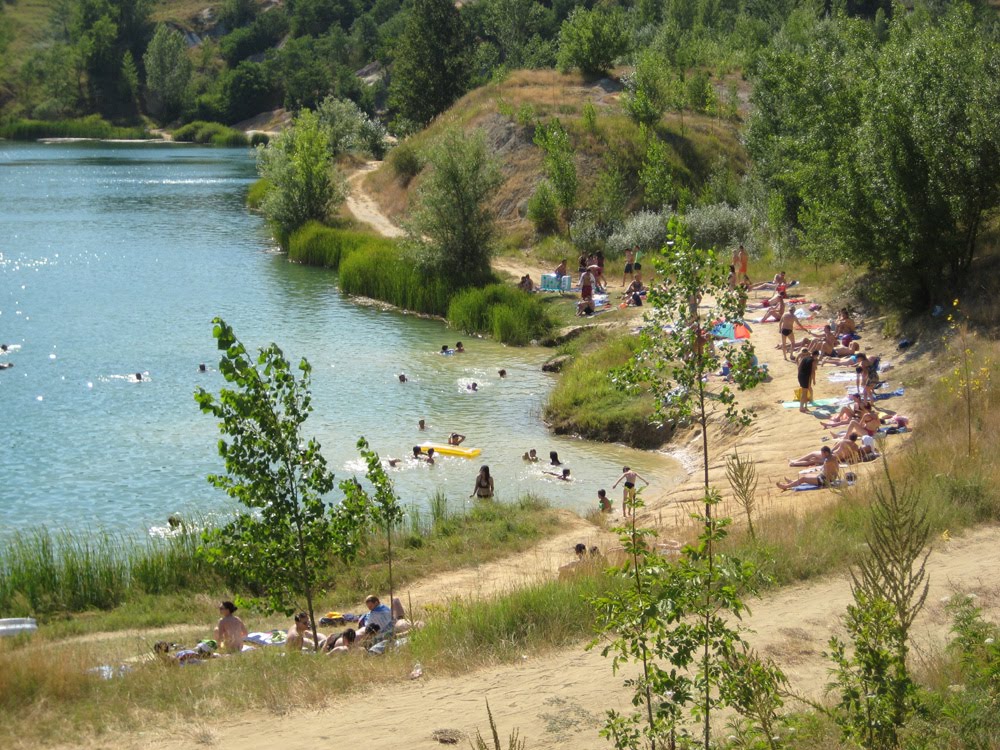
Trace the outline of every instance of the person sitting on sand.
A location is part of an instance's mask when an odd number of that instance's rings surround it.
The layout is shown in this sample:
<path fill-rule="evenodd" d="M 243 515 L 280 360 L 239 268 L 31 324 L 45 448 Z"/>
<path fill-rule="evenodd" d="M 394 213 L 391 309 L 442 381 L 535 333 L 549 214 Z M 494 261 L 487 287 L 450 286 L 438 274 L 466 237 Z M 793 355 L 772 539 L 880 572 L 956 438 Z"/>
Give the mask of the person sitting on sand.
<path fill-rule="evenodd" d="M 535 286 L 532 279 L 531 279 L 530 275 L 526 274 L 521 278 L 517 287 L 521 290 L 529 293 L 534 291 Z"/>
<path fill-rule="evenodd" d="M 489 465 L 483 465 L 475 481 L 474 491 L 470 497 L 475 497 L 481 499 L 489 499 L 493 497 L 494 493 L 494 481 L 490 474 Z"/>
<path fill-rule="evenodd" d="M 768 309 L 762 317 L 759 322 L 764 323 L 771 321 L 779 322 L 785 313 L 785 301 L 786 293 L 782 292 L 778 292 L 765 303 Z"/>
<path fill-rule="evenodd" d="M 556 279 L 560 279 L 568 274 L 567 259 L 563 258 L 559 264 L 555 269 L 553 273 Z"/>
<path fill-rule="evenodd" d="M 536 462 L 539 460 L 538 458 L 536 449 L 531 449 L 522 455 L 522 459 L 526 461 L 532 462 Z"/>
<path fill-rule="evenodd" d="M 304 648 L 313 646 L 313 636 L 310 630 L 310 621 L 307 612 L 300 612 L 294 616 L 293 626 L 287 630 L 286 637 L 286 648 L 289 652 L 296 653 L 300 651 Z M 322 639 L 319 644 L 322 646 Z"/>
<path fill-rule="evenodd" d="M 642 293 L 646 290 L 642 282 L 634 279 L 625 291 L 622 296 L 627 306 L 642 306 Z"/>
<path fill-rule="evenodd" d="M 779 321 L 780 345 L 783 355 L 783 359 L 789 359 L 789 356 L 794 356 L 794 352 L 796 345 L 793 328 L 796 326 L 806 333 L 811 335 L 811 331 L 800 323 L 795 314 L 795 305 L 790 305 L 787 311 L 782 314 Z M 790 346 L 786 355 L 786 339 Z"/>
<path fill-rule="evenodd" d="M 236 616 L 237 607 L 232 601 L 222 601 L 219 606 L 219 610 L 222 615 L 214 631 L 215 639 L 219 644 L 220 650 L 231 653 L 236 653 L 241 650 L 244 638 L 248 635 L 248 631 L 242 620 Z"/>
<path fill-rule="evenodd" d="M 859 419 L 853 419 L 847 424 L 844 436 L 848 438 L 854 434 L 861 436 L 874 436 L 877 432 L 880 425 L 880 419 L 872 403 L 868 402 L 862 408 L 862 413 Z"/>
<path fill-rule="evenodd" d="M 629 466 L 623 466 L 623 473 L 612 486 L 613 489 L 624 480 L 623 497 L 623 516 L 628 516 L 628 503 L 634 503 L 636 493 L 635 484 L 637 479 L 642 481 L 648 486 L 649 482 L 635 472 L 631 470 Z"/>
<path fill-rule="evenodd" d="M 452 432 L 449 436 L 447 441 L 449 445 L 456 446 L 460 445 L 466 438 L 466 436 L 456 432 Z"/>
<path fill-rule="evenodd" d="M 543 471 L 543 474 L 545 474 L 553 476 L 564 481 L 570 481 L 570 469 L 564 468 L 560 473 L 549 471 Z"/>
<path fill-rule="evenodd" d="M 837 479 L 839 472 L 839 461 L 833 454 L 832 449 L 828 446 L 824 446 L 820 449 L 823 456 L 822 468 L 818 474 L 806 474 L 793 481 L 778 482 L 777 486 L 784 491 L 801 486 L 829 487 Z"/>
<path fill-rule="evenodd" d="M 599 489 L 597 493 L 598 497 L 598 503 L 600 512 L 605 513 L 612 513 L 612 503 L 608 497 L 605 489 Z"/>
<path fill-rule="evenodd" d="M 339 635 L 332 635 L 326 639 L 324 650 L 329 654 L 340 654 L 351 651 L 357 639 L 357 632 L 352 628 L 347 628 L 344 632 Z"/>
<path fill-rule="evenodd" d="M 835 323 L 835 333 L 839 336 L 856 334 L 856 324 L 850 316 L 848 312 L 847 308 L 841 308 L 837 315 Z"/>
<path fill-rule="evenodd" d="M 852 435 L 851 437 L 842 439 L 832 446 L 833 455 L 842 463 L 856 463 L 861 460 L 861 452 L 857 444 L 858 435 Z M 789 461 L 789 466 L 800 467 L 819 466 L 823 464 L 825 456 L 821 449 L 804 455 Z"/>
<path fill-rule="evenodd" d="M 378 632 L 382 638 L 386 637 L 392 633 L 394 620 L 390 607 L 382 604 L 377 596 L 373 595 L 369 595 L 365 600 L 365 604 L 368 609 L 368 613 L 365 617 L 365 631 L 368 632 L 371 626 L 377 626 L 378 630 L 372 632 Z"/>

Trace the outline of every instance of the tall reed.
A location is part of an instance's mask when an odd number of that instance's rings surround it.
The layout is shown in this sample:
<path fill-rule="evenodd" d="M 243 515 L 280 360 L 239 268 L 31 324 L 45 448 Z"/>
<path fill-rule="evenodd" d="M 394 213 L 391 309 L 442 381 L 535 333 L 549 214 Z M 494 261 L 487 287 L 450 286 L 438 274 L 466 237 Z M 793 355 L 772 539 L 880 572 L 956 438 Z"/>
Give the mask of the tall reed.
<path fill-rule="evenodd" d="M 517 345 L 525 345 L 533 340 L 542 338 L 551 331 L 553 325 L 547 311 L 538 297 L 502 284 L 491 284 L 481 288 L 468 288 L 456 294 L 448 306 L 447 316 L 450 324 L 469 333 L 485 333 L 502 342 Z"/>
<path fill-rule="evenodd" d="M 144 127 L 121 127 L 115 126 L 96 115 L 74 120 L 52 121 L 21 119 L 0 124 L 0 137 L 12 140 L 34 140 L 46 138 L 81 138 L 142 140 L 155 138 Z"/>
<path fill-rule="evenodd" d="M 132 593 L 161 594 L 199 587 L 217 579 L 207 565 L 197 557 L 198 532 L 186 529 L 166 538 L 138 538 L 109 532 L 79 533 L 65 531 L 54 533 L 42 528 L 13 535 L 0 549 L 0 616 L 41 615 L 97 609 L 109 609 L 121 605 Z"/>

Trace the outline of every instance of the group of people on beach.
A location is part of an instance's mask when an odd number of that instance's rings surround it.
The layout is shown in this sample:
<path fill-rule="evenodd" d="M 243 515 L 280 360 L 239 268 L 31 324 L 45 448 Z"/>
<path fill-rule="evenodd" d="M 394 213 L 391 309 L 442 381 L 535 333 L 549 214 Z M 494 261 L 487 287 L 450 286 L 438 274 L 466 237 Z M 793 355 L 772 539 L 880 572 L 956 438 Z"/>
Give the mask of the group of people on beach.
<path fill-rule="evenodd" d="M 595 314 L 600 306 L 595 300 L 595 295 L 604 295 L 608 293 L 609 283 L 605 275 L 605 258 L 603 252 L 599 251 L 592 254 L 581 254 L 578 259 L 577 275 L 579 275 L 577 285 L 580 295 L 577 305 L 577 315 L 582 317 Z M 621 307 L 634 306 L 641 306 L 647 291 L 642 278 L 642 267 L 638 260 L 640 249 L 636 246 L 624 250 L 624 266 L 621 286 L 625 289 L 621 295 Z M 568 258 L 563 258 L 553 271 L 553 276 L 558 281 L 570 275 Z M 521 278 L 517 287 L 530 292 L 537 288 L 528 274 Z"/>

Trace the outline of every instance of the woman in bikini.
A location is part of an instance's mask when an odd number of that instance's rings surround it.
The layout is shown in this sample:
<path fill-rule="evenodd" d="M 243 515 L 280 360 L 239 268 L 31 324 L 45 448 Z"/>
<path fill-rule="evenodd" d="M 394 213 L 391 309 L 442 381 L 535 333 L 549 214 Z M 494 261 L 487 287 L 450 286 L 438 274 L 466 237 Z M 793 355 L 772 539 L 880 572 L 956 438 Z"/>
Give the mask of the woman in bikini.
<path fill-rule="evenodd" d="M 483 465 L 480 470 L 475 482 L 474 491 L 470 497 L 475 497 L 481 499 L 489 499 L 493 497 L 494 493 L 494 481 L 490 474 L 488 465 Z"/>
<path fill-rule="evenodd" d="M 870 402 L 864 405 L 860 419 L 852 419 L 847 425 L 847 430 L 844 437 L 849 439 L 853 433 L 861 436 L 874 436 L 878 431 L 880 424 L 880 419 L 874 408 L 873 404 Z"/>
<path fill-rule="evenodd" d="M 849 405 L 843 407 L 837 414 L 821 423 L 822 427 L 831 428 L 848 424 L 852 421 L 858 419 L 862 416 L 862 401 L 860 395 L 856 393 L 850 396 L 851 402 Z"/>

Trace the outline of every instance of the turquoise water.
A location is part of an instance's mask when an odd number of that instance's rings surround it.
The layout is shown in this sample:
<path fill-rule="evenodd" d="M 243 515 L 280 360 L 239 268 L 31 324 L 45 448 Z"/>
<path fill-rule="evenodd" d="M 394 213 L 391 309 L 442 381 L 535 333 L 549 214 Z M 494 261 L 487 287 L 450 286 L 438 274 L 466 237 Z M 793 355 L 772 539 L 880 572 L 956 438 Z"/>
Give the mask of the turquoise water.
<path fill-rule="evenodd" d="M 206 483 L 205 474 L 222 471 L 214 420 L 198 411 L 191 394 L 198 385 L 217 392 L 221 385 L 210 320 L 222 315 L 251 350 L 276 340 L 293 362 L 304 356 L 313 364 L 314 411 L 305 430 L 319 439 L 338 480 L 364 471 L 354 446 L 362 434 L 382 456 L 403 457 L 421 440 L 444 441 L 451 430 L 467 434 L 466 444 L 483 450 L 478 460 L 442 457 L 434 467 L 407 461 L 390 471 L 405 505 L 424 506 L 436 488 L 445 491 L 453 509 L 467 503 L 479 465 L 490 465 L 501 501 L 533 490 L 557 505 L 578 510 L 594 507 L 597 487 L 610 487 L 626 462 L 662 489 L 676 482 L 680 467 L 662 456 L 549 435 L 540 417 L 552 380 L 539 369 L 549 352 L 541 348 L 515 349 L 464 336 L 438 322 L 354 303 L 340 294 L 332 273 L 287 263 L 260 220 L 242 206 L 247 188 L 256 176 L 247 152 L 176 145 L 0 144 L 0 340 L 12 349 L 0 359 L 15 366 L 0 372 L 3 435 L 0 444 L 0 534 L 41 524 L 62 528 L 156 529 L 172 512 L 203 519 L 232 508 L 226 496 Z M 575 479 L 567 483 L 542 474 L 546 466 L 525 464 L 520 455 L 533 446 L 544 456 L 556 449 Z M 468 353 L 446 358 L 437 351 L 461 339 Z M 465 389 L 475 379 L 480 387 L 476 394 Z M 429 424 L 425 433 L 416 428 L 421 417 Z"/>

